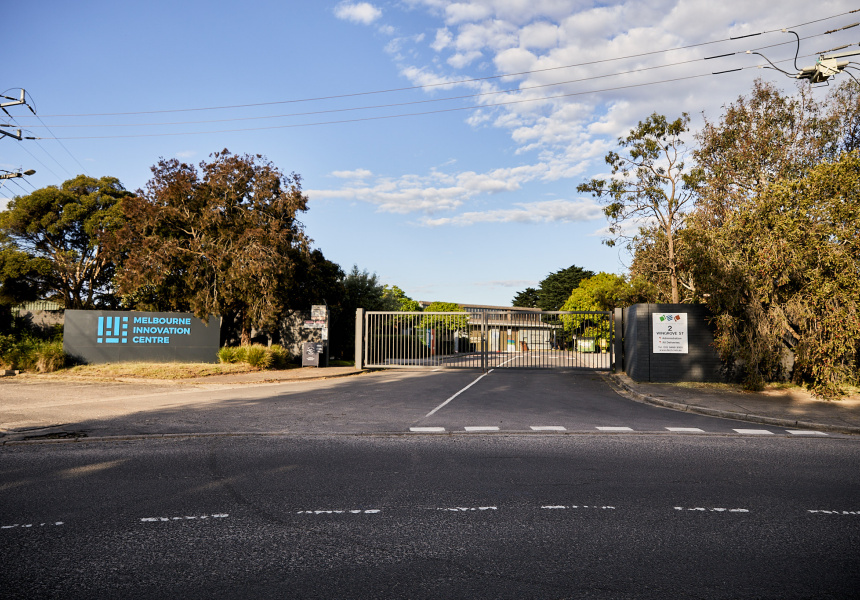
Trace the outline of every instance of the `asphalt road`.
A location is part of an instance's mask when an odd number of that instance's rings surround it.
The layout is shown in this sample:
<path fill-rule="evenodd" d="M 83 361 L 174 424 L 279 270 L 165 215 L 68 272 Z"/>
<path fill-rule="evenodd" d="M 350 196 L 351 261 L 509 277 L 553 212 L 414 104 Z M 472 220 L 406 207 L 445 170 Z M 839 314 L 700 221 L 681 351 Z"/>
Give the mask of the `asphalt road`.
<path fill-rule="evenodd" d="M 860 584 L 860 485 L 857 478 L 858 446 L 854 440 L 773 437 L 616 435 L 570 436 L 263 436 L 153 440 L 6 447 L 0 455 L 0 589 L 6 598 L 158 597 L 363 598 L 852 598 Z"/>
<path fill-rule="evenodd" d="M 84 417 L 100 409 L 103 416 L 63 423 L 88 435 L 172 432 L 178 437 L 4 445 L 0 452 L 0 597 L 7 598 L 246 598 L 854 598 L 860 582 L 860 446 L 856 437 L 806 434 L 665 410 L 622 398 L 595 374 L 496 372 L 482 378 L 472 372 L 401 372 L 324 382 L 181 392 L 112 389 L 98 398 L 69 387 L 70 398 L 35 397 L 32 402 L 72 406 Z M 444 433 L 422 434 L 412 428 L 444 428 Z"/>
<path fill-rule="evenodd" d="M 405 433 L 414 429 L 462 433 L 475 428 L 505 432 L 551 431 L 573 433 L 606 431 L 669 432 L 670 428 L 696 434 L 734 434 L 737 428 L 766 433 L 749 435 L 792 435 L 785 429 L 684 413 L 634 402 L 618 394 L 600 374 L 570 370 L 538 371 L 496 369 L 484 377 L 477 371 L 390 371 L 332 380 L 257 385 L 185 387 L 160 385 L 71 383 L 0 385 L 0 420 L 7 428 L 32 438 L 61 435 L 95 437 L 127 435 L 189 434 L 234 432 L 257 433 Z"/>

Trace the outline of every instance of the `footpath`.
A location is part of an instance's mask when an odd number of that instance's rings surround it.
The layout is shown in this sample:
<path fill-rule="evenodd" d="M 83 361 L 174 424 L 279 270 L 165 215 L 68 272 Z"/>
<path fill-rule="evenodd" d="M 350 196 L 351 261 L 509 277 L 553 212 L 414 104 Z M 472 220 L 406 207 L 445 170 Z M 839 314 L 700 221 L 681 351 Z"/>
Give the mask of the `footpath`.
<path fill-rule="evenodd" d="M 677 410 L 762 424 L 784 427 L 807 428 L 837 433 L 860 434 L 860 396 L 854 395 L 837 401 L 827 401 L 815 398 L 808 392 L 799 388 L 779 389 L 770 389 L 760 392 L 747 392 L 722 384 L 676 384 L 635 382 L 625 374 L 613 374 L 608 377 L 620 392 L 634 400 Z"/>

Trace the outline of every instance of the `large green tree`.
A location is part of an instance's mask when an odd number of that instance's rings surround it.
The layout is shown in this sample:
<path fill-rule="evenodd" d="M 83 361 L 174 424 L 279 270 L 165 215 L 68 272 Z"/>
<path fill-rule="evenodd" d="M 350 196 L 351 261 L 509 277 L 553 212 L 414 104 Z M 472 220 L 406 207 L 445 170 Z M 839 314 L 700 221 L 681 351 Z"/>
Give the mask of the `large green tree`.
<path fill-rule="evenodd" d="M 582 280 L 594 276 L 593 272 L 572 264 L 570 267 L 551 273 L 539 283 L 538 307 L 545 311 L 558 311 L 567 300 L 573 289 L 577 288 Z"/>
<path fill-rule="evenodd" d="M 606 203 L 604 211 L 610 223 L 609 230 L 611 237 L 605 242 L 612 247 L 618 239 L 626 239 L 629 244 L 635 244 L 635 237 L 624 233 L 631 224 L 645 227 L 639 229 L 640 233 L 649 231 L 647 222 L 654 222 L 666 241 L 665 262 L 673 303 L 679 302 L 678 232 L 682 227 L 685 212 L 693 203 L 700 175 L 697 169 L 688 170 L 685 163 L 686 151 L 684 136 L 688 132 L 689 116 L 685 113 L 673 121 L 655 113 L 631 130 L 629 135 L 618 140 L 619 151 L 609 151 L 604 160 L 611 168 L 612 177 L 608 179 L 595 178 L 576 187 L 579 192 L 587 192 Z"/>
<path fill-rule="evenodd" d="M 14 259 L 19 265 L 24 256 L 43 261 L 39 267 L 41 292 L 58 300 L 68 309 L 86 309 L 115 304 L 110 284 L 115 272 L 114 262 L 104 249 L 105 236 L 121 227 L 124 220 L 121 205 L 122 201 L 133 196 L 113 177 L 94 178 L 82 175 L 63 183 L 60 187 L 52 186 L 39 189 L 28 195 L 14 198 L 0 215 L 0 230 L 22 255 L 15 257 L 7 247 L 5 261 Z"/>
<path fill-rule="evenodd" d="M 537 308 L 539 303 L 540 294 L 538 289 L 531 287 L 527 287 L 526 289 L 521 291 L 516 294 L 512 301 L 512 307 L 531 308 Z"/>
<path fill-rule="evenodd" d="M 239 325 L 243 345 L 250 343 L 252 329 L 273 326 L 295 300 L 290 295 L 292 282 L 308 263 L 309 242 L 297 214 L 307 210 L 307 198 L 302 192 L 300 175 L 286 175 L 261 155 L 234 155 L 225 149 L 210 156 L 211 160 L 201 162 L 198 168 L 174 159 L 162 160 L 152 168 L 153 176 L 143 191 L 123 203 L 128 224 L 114 236 L 114 253 L 123 259 L 123 269 L 117 279 L 120 290 L 129 304 L 169 310 L 191 310 L 200 318 L 218 314 Z"/>
<path fill-rule="evenodd" d="M 842 87 L 841 98 L 831 98 L 832 108 L 829 112 L 822 103 L 817 101 L 808 85 L 802 85 L 794 95 L 786 94 L 772 84 L 757 80 L 749 94 L 738 98 L 727 106 L 718 120 L 705 120 L 704 126 L 696 135 L 698 146 L 693 154 L 702 176 L 697 188 L 699 213 L 717 223 L 776 181 L 798 178 L 821 161 L 834 160 L 853 134 L 850 105 L 851 95 Z"/>
<path fill-rule="evenodd" d="M 860 150 L 842 154 L 837 161 L 820 163 L 801 176 L 779 180 L 758 192 L 737 209 L 726 214 L 718 227 L 691 217 L 690 226 L 700 240 L 694 272 L 718 319 L 717 345 L 725 359 L 738 361 L 744 368 L 747 386 L 756 390 L 786 367 L 787 349 L 793 348 L 795 360 L 793 376 L 796 381 L 809 383 L 814 392 L 826 397 L 838 396 L 844 383 L 857 382 L 860 345 L 860 218 Z"/>

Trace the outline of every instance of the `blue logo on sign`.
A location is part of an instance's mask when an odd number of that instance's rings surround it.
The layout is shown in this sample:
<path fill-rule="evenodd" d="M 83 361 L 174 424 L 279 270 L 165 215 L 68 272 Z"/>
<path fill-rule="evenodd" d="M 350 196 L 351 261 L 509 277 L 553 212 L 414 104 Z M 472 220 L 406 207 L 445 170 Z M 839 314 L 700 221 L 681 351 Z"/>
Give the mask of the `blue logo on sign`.
<path fill-rule="evenodd" d="M 127 343 L 128 327 L 128 317 L 105 317 L 98 317 L 97 343 Z"/>

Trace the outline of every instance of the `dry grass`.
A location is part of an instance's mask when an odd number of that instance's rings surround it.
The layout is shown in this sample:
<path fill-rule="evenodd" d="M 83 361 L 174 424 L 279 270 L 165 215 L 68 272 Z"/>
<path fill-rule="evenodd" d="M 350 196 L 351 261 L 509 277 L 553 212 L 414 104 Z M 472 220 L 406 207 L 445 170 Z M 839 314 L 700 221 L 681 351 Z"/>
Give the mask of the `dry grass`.
<path fill-rule="evenodd" d="M 69 379 L 106 381 L 122 379 L 136 379 L 179 380 L 223 374 L 229 374 L 253 372 L 260 370 L 243 363 L 233 364 L 190 363 L 156 363 L 125 362 L 87 365 L 81 365 L 47 374 L 32 376 L 47 379 Z"/>
<path fill-rule="evenodd" d="M 707 389 L 715 391 L 721 391 L 745 393 L 757 393 L 745 390 L 741 384 L 731 383 L 680 382 L 670 384 L 679 387 L 702 389 Z M 806 387 L 792 383 L 768 383 L 760 393 L 768 395 L 783 393 L 791 395 L 814 397 Z M 860 400 L 860 387 L 852 386 L 842 386 L 845 393 L 844 399 Z"/>

